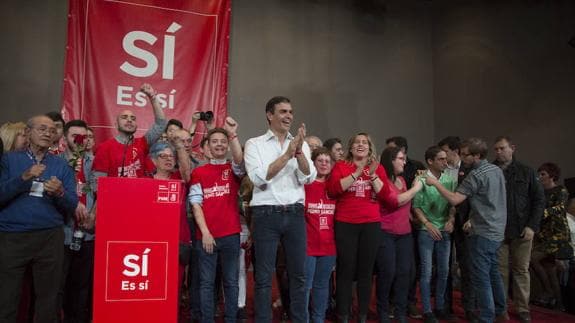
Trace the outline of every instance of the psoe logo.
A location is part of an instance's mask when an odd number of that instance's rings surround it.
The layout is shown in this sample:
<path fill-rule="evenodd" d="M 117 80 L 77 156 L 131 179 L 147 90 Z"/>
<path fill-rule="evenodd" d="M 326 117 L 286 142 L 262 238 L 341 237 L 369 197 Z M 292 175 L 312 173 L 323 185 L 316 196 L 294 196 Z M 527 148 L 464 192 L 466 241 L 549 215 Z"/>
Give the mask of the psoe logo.
<path fill-rule="evenodd" d="M 167 284 L 168 246 L 167 242 L 143 242 L 121 241 L 108 241 L 107 246 L 106 298 L 107 301 L 146 300 L 162 300 L 167 298 Z"/>

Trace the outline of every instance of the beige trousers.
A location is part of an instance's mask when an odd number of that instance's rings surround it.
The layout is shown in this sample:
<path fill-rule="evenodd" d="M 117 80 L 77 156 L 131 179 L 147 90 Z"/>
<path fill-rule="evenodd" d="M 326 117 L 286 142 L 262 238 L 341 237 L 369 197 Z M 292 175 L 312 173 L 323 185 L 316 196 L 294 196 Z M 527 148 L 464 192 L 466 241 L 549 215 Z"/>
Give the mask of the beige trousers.
<path fill-rule="evenodd" d="M 516 313 L 529 312 L 530 286 L 530 278 L 529 267 L 531 256 L 532 244 L 532 240 L 526 241 L 520 238 L 504 242 L 501 246 L 498 252 L 499 262 L 499 269 L 501 273 L 504 285 L 507 300 L 508 299 L 510 268 L 512 273 L 512 280 L 513 302 Z"/>

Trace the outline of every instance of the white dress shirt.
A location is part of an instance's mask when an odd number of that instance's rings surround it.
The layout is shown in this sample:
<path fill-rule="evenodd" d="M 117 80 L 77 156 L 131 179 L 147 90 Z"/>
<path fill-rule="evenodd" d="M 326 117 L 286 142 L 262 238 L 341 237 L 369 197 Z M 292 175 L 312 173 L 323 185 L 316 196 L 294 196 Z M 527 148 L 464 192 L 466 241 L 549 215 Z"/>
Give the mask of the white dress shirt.
<path fill-rule="evenodd" d="M 461 159 L 457 164 L 456 166 L 452 166 L 448 164 L 446 169 L 442 172 L 455 179 L 456 183 L 458 181 L 459 175 L 459 170 L 461 166 Z"/>
<path fill-rule="evenodd" d="M 298 203 L 304 203 L 305 195 L 304 184 L 312 183 L 315 179 L 317 173 L 313 163 L 310 157 L 310 149 L 305 141 L 302 146 L 302 151 L 309 164 L 309 175 L 305 175 L 299 170 L 296 158 L 290 159 L 285 166 L 271 180 L 266 180 L 269 166 L 283 154 L 284 154 L 294 137 L 289 132 L 282 146 L 274 133 L 269 129 L 264 135 L 250 139 L 246 142 L 244 156 L 246 170 L 249 177 L 254 185 L 253 195 L 250 206 L 265 205 L 286 205 Z"/>

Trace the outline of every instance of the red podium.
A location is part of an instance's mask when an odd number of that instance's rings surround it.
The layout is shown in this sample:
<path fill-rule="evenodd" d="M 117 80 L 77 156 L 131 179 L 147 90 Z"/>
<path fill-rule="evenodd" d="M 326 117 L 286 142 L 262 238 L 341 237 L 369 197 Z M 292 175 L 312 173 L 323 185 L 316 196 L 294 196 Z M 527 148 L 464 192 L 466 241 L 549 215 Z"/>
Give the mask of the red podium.
<path fill-rule="evenodd" d="M 100 178 L 98 184 L 97 214 L 96 219 L 97 236 L 95 241 L 94 304 L 93 323 L 132 322 L 177 323 L 178 305 L 178 259 L 180 218 L 185 210 L 186 199 L 183 182 L 165 180 L 118 178 Z"/>

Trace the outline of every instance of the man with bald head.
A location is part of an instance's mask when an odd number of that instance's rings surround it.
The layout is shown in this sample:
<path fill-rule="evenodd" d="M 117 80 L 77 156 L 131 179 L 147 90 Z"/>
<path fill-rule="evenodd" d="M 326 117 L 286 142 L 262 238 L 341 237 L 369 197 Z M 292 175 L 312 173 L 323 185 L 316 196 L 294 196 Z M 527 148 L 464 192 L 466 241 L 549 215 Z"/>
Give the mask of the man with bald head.
<path fill-rule="evenodd" d="M 143 84 L 141 89 L 148 97 L 153 107 L 155 121 L 153 126 L 146 133 L 144 137 L 134 138 L 134 134 L 137 129 L 136 115 L 130 110 L 123 110 L 118 116 L 116 121 L 118 133 L 115 137 L 108 140 L 100 144 L 97 151 L 93 166 L 94 174 L 97 177 L 103 176 L 116 177 L 144 177 L 144 162 L 148 152 L 148 147 L 156 141 L 161 135 L 166 126 L 166 121 L 164 113 L 156 97 L 156 93 L 150 84 Z"/>
<path fill-rule="evenodd" d="M 73 215 L 78 203 L 74 173 L 63 159 L 48 153 L 56 135 L 56 128 L 53 121 L 48 116 L 37 116 L 30 119 L 27 124 L 26 133 L 29 139 L 29 145 L 25 151 L 8 153 L 3 156 L 1 162 L 0 187 L 0 260 L 0 281 L 3 285 L 0 289 L 0 322 L 15 322 L 20 298 L 22 279 L 28 265 L 32 270 L 34 281 L 35 307 L 35 322 L 52 322 L 56 320 L 57 297 L 62 271 L 64 235 L 62 226 L 67 218 Z"/>

